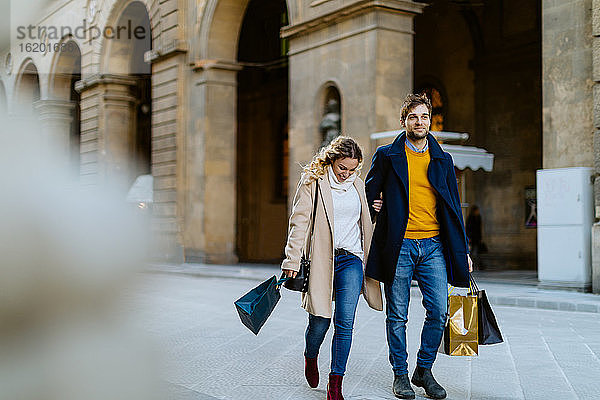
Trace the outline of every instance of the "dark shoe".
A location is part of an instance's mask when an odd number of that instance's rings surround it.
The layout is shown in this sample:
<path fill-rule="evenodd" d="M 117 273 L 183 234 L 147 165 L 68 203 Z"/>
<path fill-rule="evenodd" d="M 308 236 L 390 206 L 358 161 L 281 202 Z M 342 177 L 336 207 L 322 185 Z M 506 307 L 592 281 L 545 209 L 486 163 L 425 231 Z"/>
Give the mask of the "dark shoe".
<path fill-rule="evenodd" d="M 415 399 L 415 393 L 412 388 L 410 382 L 408 378 L 408 374 L 404 374 L 402 375 L 395 375 L 393 385 L 393 392 L 396 397 L 402 399 Z"/>
<path fill-rule="evenodd" d="M 447 394 L 445 390 L 442 386 L 438 384 L 432 374 L 431 369 L 427 369 L 422 367 L 417 367 L 413 375 L 411 382 L 416 386 L 424 388 L 427 395 L 428 396 L 434 399 L 442 399 L 446 398 Z"/>
<path fill-rule="evenodd" d="M 317 388 L 319 381 L 319 376 L 317 358 L 309 358 L 305 356 L 305 376 L 308 383 L 311 388 Z"/>
<path fill-rule="evenodd" d="M 329 382 L 327 388 L 327 400 L 344 400 L 342 393 L 342 382 L 343 376 L 337 375 L 329 374 Z"/>

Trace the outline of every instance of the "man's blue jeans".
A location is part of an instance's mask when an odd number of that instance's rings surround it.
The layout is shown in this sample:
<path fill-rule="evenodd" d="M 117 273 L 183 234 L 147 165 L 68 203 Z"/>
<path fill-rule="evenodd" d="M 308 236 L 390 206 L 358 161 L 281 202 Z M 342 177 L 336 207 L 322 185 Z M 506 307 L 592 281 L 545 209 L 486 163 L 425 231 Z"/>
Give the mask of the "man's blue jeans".
<path fill-rule="evenodd" d="M 411 284 L 413 277 L 417 280 L 423 297 L 423 305 L 426 310 L 426 316 L 421 335 L 421 343 L 417 358 L 417 366 L 425 368 L 431 368 L 435 360 L 437 351 L 441 342 L 447 311 L 447 274 L 442 244 L 438 235 L 432 238 L 420 239 L 404 239 L 402 245 L 393 282 L 384 285 L 386 300 L 386 328 L 389 350 L 389 359 L 395 375 L 408 374 L 406 343 L 406 325 L 408 318 Z"/>
<path fill-rule="evenodd" d="M 344 376 L 352 340 L 352 335 L 356 309 L 362 286 L 363 278 L 363 263 L 359 257 L 352 255 L 340 255 L 335 257 L 334 268 L 334 280 L 333 284 L 335 303 L 335 308 L 333 317 L 335 328 L 331 350 L 332 354 L 331 361 L 331 374 Z M 310 358 L 316 358 L 330 324 L 330 319 L 309 314 L 309 320 L 305 335 L 306 343 L 305 355 Z"/>

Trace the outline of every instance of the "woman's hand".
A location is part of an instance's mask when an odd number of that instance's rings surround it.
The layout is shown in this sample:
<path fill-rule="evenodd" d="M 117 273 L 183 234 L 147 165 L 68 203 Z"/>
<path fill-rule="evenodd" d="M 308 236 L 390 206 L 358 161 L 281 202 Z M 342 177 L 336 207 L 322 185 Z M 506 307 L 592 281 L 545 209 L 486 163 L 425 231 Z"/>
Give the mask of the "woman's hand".
<path fill-rule="evenodd" d="M 467 254 L 468 266 L 469 272 L 473 272 L 473 263 L 471 258 L 469 254 Z"/>
<path fill-rule="evenodd" d="M 295 278 L 298 272 L 296 271 L 291 270 L 287 269 L 282 269 L 283 273 L 286 277 Z"/>
<path fill-rule="evenodd" d="M 383 204 L 383 200 L 379 199 L 373 201 L 373 208 L 376 212 L 380 212 L 381 209 Z"/>

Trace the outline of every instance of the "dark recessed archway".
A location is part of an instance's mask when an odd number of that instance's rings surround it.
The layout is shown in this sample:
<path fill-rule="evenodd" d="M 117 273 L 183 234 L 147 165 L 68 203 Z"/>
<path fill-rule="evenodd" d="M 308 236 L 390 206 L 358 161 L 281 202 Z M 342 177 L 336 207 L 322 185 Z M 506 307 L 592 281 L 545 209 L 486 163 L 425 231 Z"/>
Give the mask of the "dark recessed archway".
<path fill-rule="evenodd" d="M 237 145 L 237 251 L 240 261 L 261 262 L 274 262 L 280 260 L 284 246 L 287 227 L 288 153 L 288 76 L 287 41 L 280 38 L 280 28 L 288 23 L 286 0 L 251 0 L 247 7 L 240 34 L 238 48 L 238 61 L 243 68 L 238 75 L 238 90 L 237 113 L 238 126 Z"/>

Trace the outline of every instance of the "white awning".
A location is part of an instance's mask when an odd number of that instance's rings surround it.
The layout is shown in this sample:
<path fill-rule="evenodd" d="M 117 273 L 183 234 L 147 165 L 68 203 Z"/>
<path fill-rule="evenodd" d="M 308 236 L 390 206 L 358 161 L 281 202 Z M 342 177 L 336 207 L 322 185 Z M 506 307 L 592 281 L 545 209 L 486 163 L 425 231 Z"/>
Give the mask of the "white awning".
<path fill-rule="evenodd" d="M 450 153 L 453 159 L 455 167 L 461 170 L 468 168 L 474 170 L 482 169 L 489 172 L 492 171 L 493 167 L 494 155 L 488 152 L 484 149 L 471 146 L 457 145 L 441 144 L 441 146 L 446 152 Z"/>
<path fill-rule="evenodd" d="M 440 144 L 444 150 L 452 155 L 455 167 L 461 170 L 469 168 L 475 171 L 481 169 L 488 171 L 492 171 L 493 167 L 494 155 L 488 152 L 484 149 L 471 146 L 444 144 Z M 437 138 L 442 140 L 461 141 L 467 140 L 469 136 L 467 133 L 449 132 L 430 132 Z M 370 135 L 371 140 L 375 143 L 379 140 L 393 140 L 401 131 L 387 131 L 374 133 Z"/>

